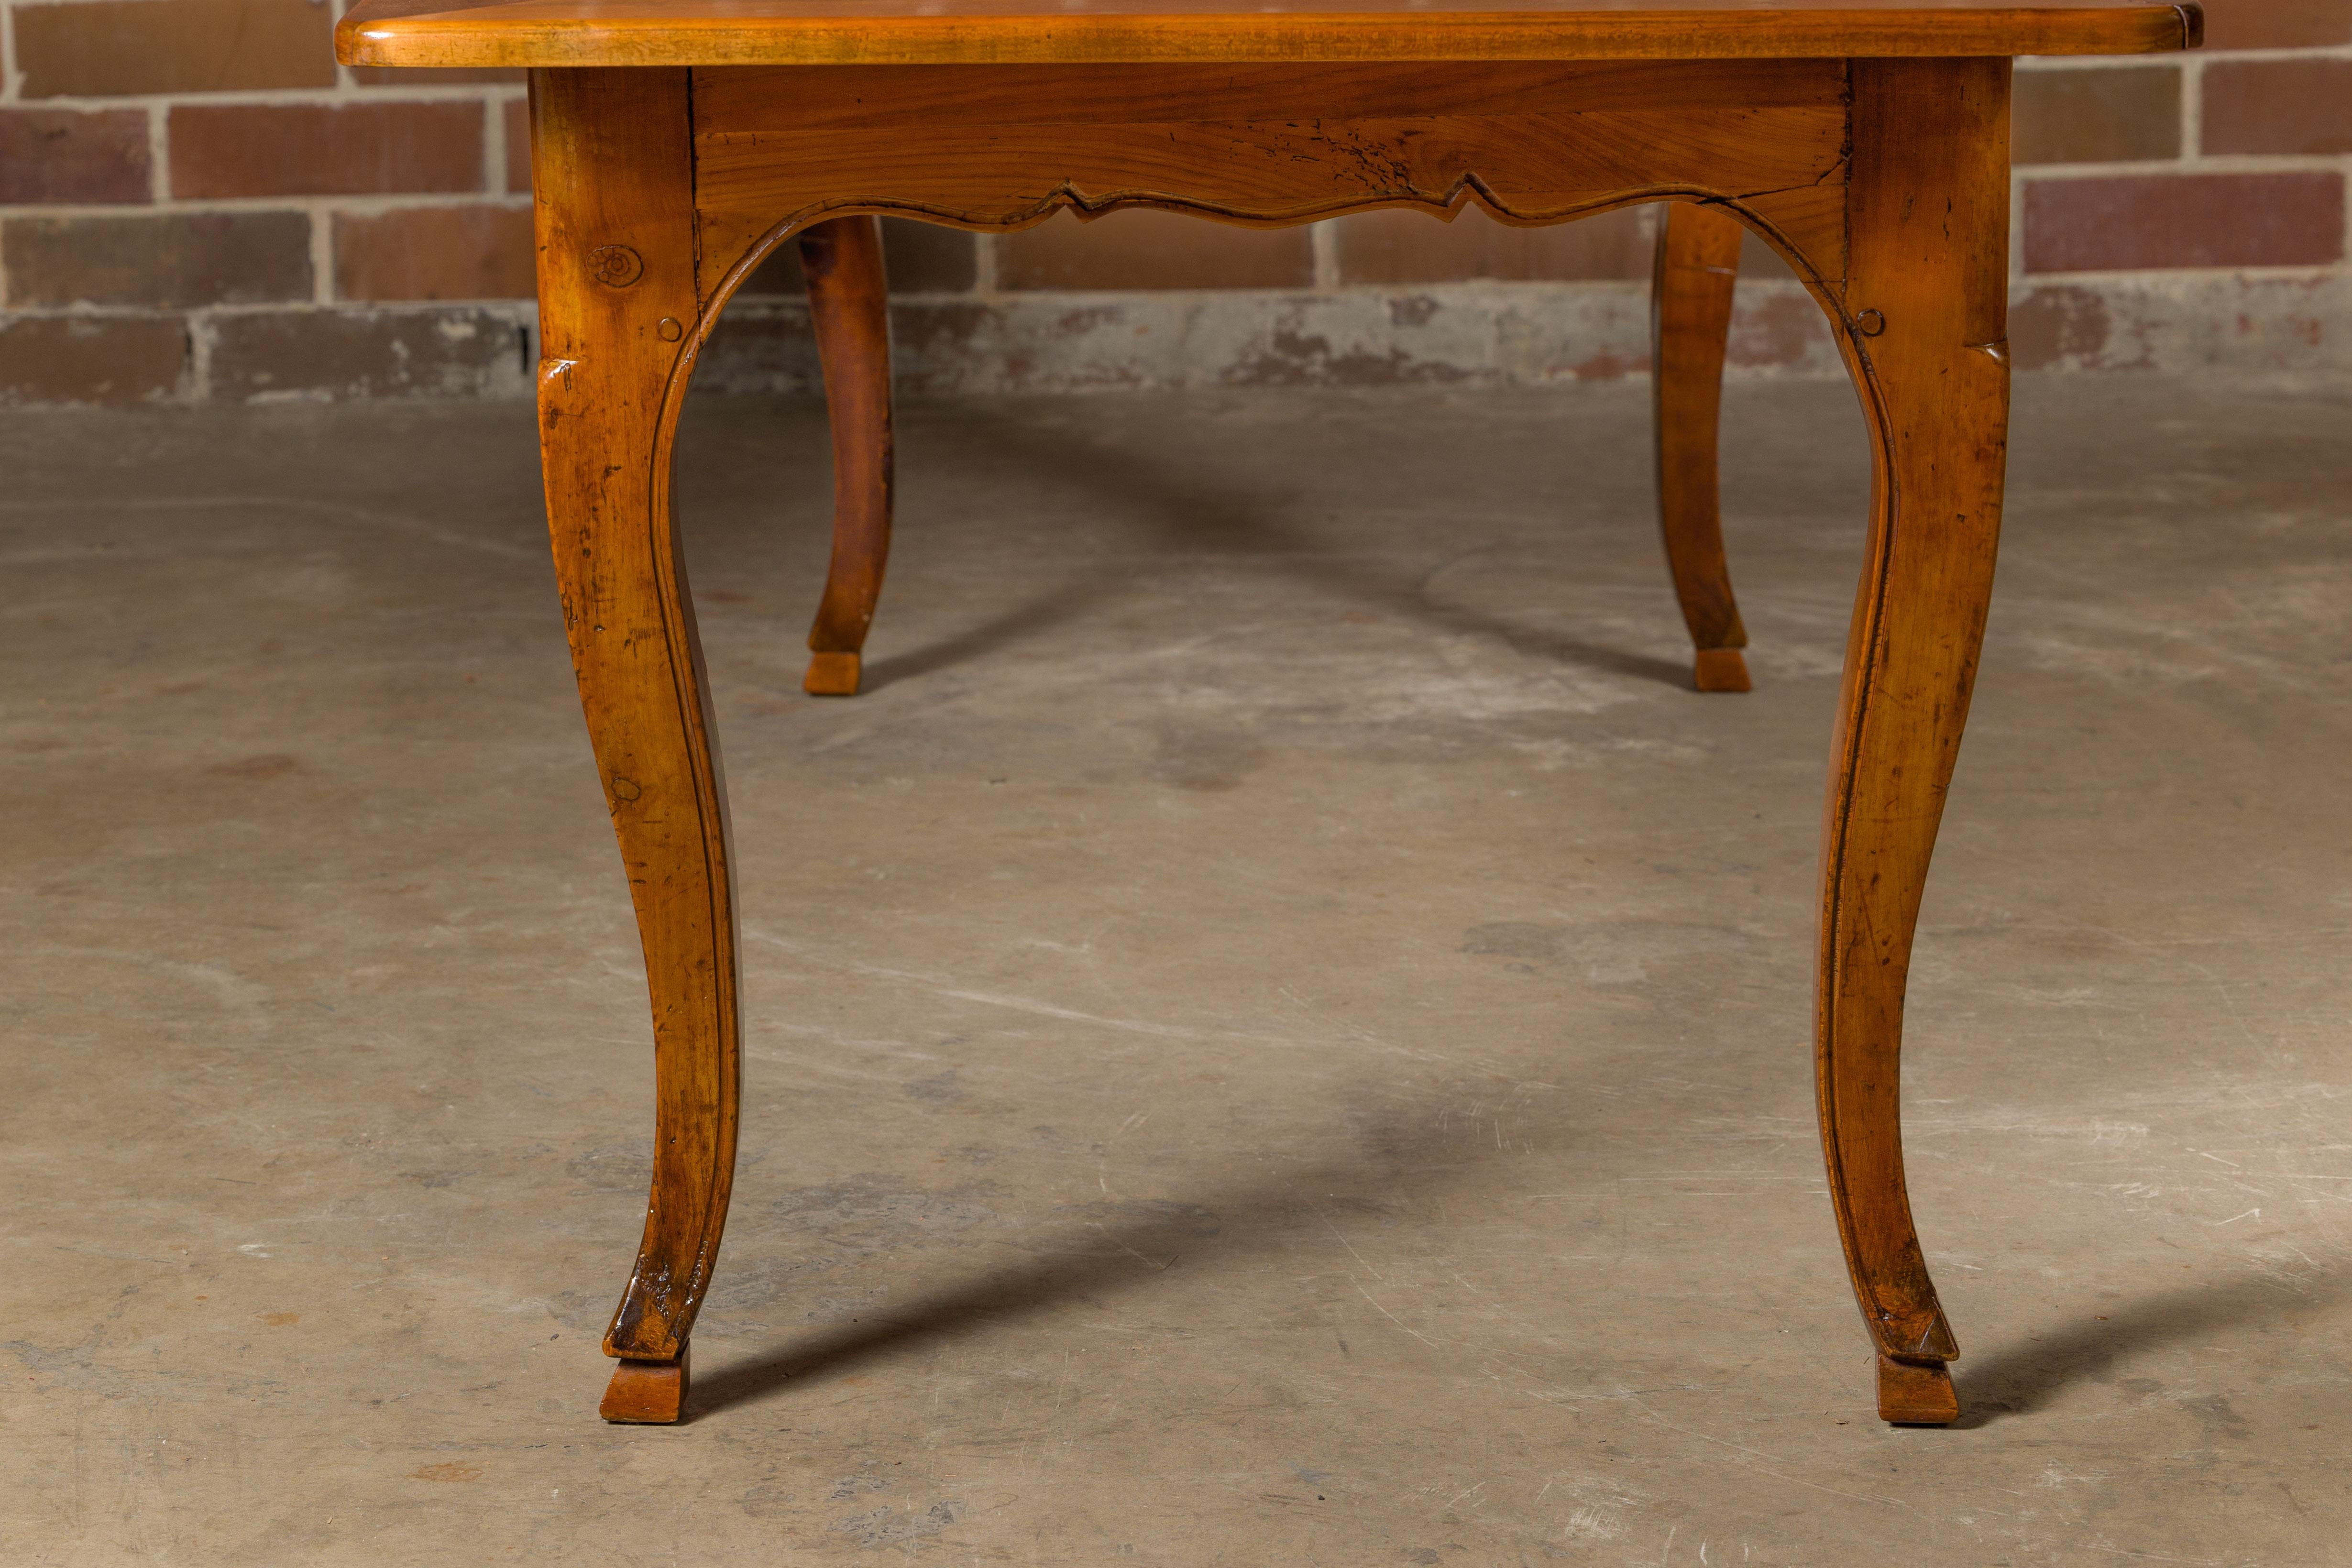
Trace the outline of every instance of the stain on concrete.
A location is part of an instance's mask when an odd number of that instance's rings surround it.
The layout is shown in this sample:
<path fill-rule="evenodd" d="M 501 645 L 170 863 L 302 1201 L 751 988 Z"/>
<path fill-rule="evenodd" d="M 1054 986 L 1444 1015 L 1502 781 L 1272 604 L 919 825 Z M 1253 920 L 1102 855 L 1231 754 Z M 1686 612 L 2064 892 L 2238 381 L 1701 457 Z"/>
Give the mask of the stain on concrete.
<path fill-rule="evenodd" d="M 486 1472 L 481 1467 L 456 1461 L 449 1461 L 425 1466 L 410 1472 L 410 1479 L 438 1483 L 465 1483 L 480 1479 Z"/>
<path fill-rule="evenodd" d="M 1156 732 L 1154 751 L 1149 771 L 1151 778 L 1182 789 L 1215 792 L 1237 789 L 1250 774 L 1265 764 L 1267 749 L 1245 731 L 1234 727 L 1161 726 Z"/>
<path fill-rule="evenodd" d="M 940 1535 L 962 1521 L 964 1507 L 961 1501 L 950 1500 L 933 1503 L 919 1512 L 886 1506 L 865 1513 L 845 1516 L 833 1521 L 831 1528 L 856 1540 L 861 1545 L 870 1549 L 911 1548 L 914 1544 Z"/>
<path fill-rule="evenodd" d="M 206 769 L 210 773 L 229 778 L 257 780 L 278 778 L 297 771 L 300 765 L 295 758 L 281 754 L 268 754 L 215 765 Z"/>
<path fill-rule="evenodd" d="M 929 1103 L 944 1105 L 957 1103 L 966 1098 L 966 1091 L 958 1083 L 958 1069 L 950 1067 L 934 1074 L 910 1082 L 904 1086 L 903 1092 L 911 1099 Z"/>

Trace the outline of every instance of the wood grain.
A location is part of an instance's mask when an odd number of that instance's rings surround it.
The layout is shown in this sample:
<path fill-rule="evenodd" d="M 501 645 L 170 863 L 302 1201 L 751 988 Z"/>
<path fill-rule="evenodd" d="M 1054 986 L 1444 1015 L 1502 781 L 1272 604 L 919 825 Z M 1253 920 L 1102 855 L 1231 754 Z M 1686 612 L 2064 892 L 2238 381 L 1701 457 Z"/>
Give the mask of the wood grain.
<path fill-rule="evenodd" d="M 688 325 L 696 319 L 687 72 L 582 69 L 533 75 L 530 109 L 543 359 L 539 372 L 541 437 L 553 555 L 578 685 L 639 926 L 651 995 L 656 1084 L 655 1155 L 646 1220 L 635 1266 L 605 1339 L 606 1353 L 636 1363 L 678 1363 L 715 1264 L 733 1176 L 740 1078 L 738 948 L 724 789 L 679 540 L 672 523 L 667 408 Z"/>
<path fill-rule="evenodd" d="M 1870 534 L 1847 652 L 1824 821 L 1816 1013 L 1817 1088 L 1830 1191 L 1858 1301 L 1879 1352 L 1905 1370 L 1881 1375 L 1882 1404 L 1913 1413 L 1943 1405 L 1922 1393 L 1959 1352 L 1930 1279 L 1911 1215 L 1902 1163 L 1898 1061 L 1906 976 L 1920 900 L 1965 722 L 1988 609 L 2001 510 L 2007 428 L 2008 61 L 1856 61 L 1850 280 L 1839 309 L 1842 342 L 1854 372 L 1876 452 Z"/>
<path fill-rule="evenodd" d="M 1748 641 L 1731 585 L 1720 527 L 1717 459 L 1723 371 L 1744 228 L 1734 216 L 1709 205 L 1678 203 L 1666 210 L 1659 227 L 1653 282 L 1653 382 L 1657 487 L 1663 538 L 1677 598 L 1696 650 L 1695 683 L 1701 691 L 1746 692 L 1752 686 L 1741 651 Z"/>
<path fill-rule="evenodd" d="M 674 1424 L 682 1419 L 690 1384 L 690 1344 L 682 1345 L 676 1359 L 655 1362 L 625 1357 L 615 1369 L 598 1409 L 603 1419 L 617 1424 Z"/>
<path fill-rule="evenodd" d="M 1623 58 L 1930 57 L 2144 53 L 2193 47 L 2202 35 L 2197 5 L 2117 0 L 1797 0 L 1771 6 L 1738 0 L 1289 0 L 1282 12 L 1242 8 L 1224 0 L 360 0 L 337 28 L 338 58 L 350 65 L 436 67 L 1087 63 L 1205 61 L 1541 60 Z"/>
<path fill-rule="evenodd" d="M 803 685 L 813 695 L 855 695 L 862 674 L 862 650 L 875 613 L 889 552 L 895 476 L 887 283 L 879 224 L 861 215 L 818 224 L 802 235 L 799 244 L 826 393 L 833 450 L 835 518 L 828 580 L 807 643 L 813 655 Z"/>
<path fill-rule="evenodd" d="M 810 221 L 853 212 L 894 214 L 985 231 L 1026 227 L 1066 207 L 1085 217 L 1123 206 L 1153 206 L 1246 225 L 1278 226 L 1378 207 L 1415 207 L 1449 218 L 1474 200 L 1507 224 L 1541 225 L 1630 203 L 1683 195 L 1737 199 L 1784 227 L 1790 247 L 1843 264 L 1845 65 L 1841 61 L 1770 61 L 1680 67 L 1637 63 L 1587 70 L 1469 65 L 1207 71 L 1185 67 L 955 68 L 847 71 L 784 68 L 717 68 L 695 73 L 696 175 L 704 294 L 721 296 L 726 276 Z M 1462 111 L 1492 85 L 1485 112 Z M 1680 79 L 1686 70 L 1703 78 L 1703 91 Z"/>
<path fill-rule="evenodd" d="M 623 1361 L 604 1406 L 611 1419 L 671 1421 L 683 1411 L 688 1337 L 715 1261 L 731 1183 L 740 1077 L 738 962 L 723 783 L 669 496 L 670 445 L 695 360 L 728 296 L 775 246 L 802 235 L 836 424 L 837 552 L 812 650 L 856 659 L 888 543 L 890 462 L 885 294 L 870 214 L 896 213 L 988 230 L 1139 204 L 1260 226 L 1391 205 L 1451 216 L 1475 201 L 1509 224 L 1541 224 L 1639 201 L 1676 201 L 1659 267 L 1662 506 L 1686 618 L 1720 680 L 1743 640 L 1711 497 L 1717 382 L 1738 221 L 1780 249 L 1832 318 L 1875 450 L 1869 538 L 1849 643 L 1824 819 L 1816 1017 L 1817 1084 L 1832 1207 L 1876 1356 L 1883 1416 L 1938 1423 L 1958 1413 L 1944 1363 L 1958 1354 L 1913 1228 L 1902 1164 L 1898 1083 L 1902 1010 L 1913 933 L 1980 648 L 1999 527 L 2008 399 L 2005 319 L 2010 53 L 2177 48 L 2196 40 L 2194 7 L 1824 0 L 1766 8 L 1734 0 L 1527 5 L 1311 1 L 1297 12 L 1232 14 L 1207 0 L 1097 0 L 1045 11 L 1024 0 L 491 0 L 473 7 L 362 1 L 339 35 L 352 62 L 536 66 L 531 87 L 542 331 L 541 418 L 551 538 L 579 685 L 646 949 L 656 1037 L 656 1152 L 644 1239 L 605 1347 Z M 814 68 L 827 59 L 922 62 Z"/>

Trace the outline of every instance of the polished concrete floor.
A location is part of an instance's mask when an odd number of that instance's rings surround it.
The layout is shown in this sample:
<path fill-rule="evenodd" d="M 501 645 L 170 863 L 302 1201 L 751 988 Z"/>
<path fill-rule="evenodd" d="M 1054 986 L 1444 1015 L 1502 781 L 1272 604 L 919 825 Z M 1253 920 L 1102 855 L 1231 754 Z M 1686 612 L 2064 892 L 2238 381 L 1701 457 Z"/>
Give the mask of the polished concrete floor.
<path fill-rule="evenodd" d="M 1640 385 L 1513 394 L 1256 394 L 919 405 L 905 412 L 901 534 L 863 697 L 803 698 L 800 646 L 824 548 L 820 412 L 716 399 L 692 412 L 680 479 L 738 832 L 749 994 L 743 1158 L 688 1425 L 605 1427 L 597 1339 L 630 1260 L 649 1154 L 649 1034 L 633 925 L 572 689 L 541 528 L 529 411 L 466 405 L 13 417 L 0 430 L 6 821 L 0 994 L 0 1563 L 26 1565 L 1011 1563 L 1318 1564 L 2352 1563 L 2352 389 L 2137 380 L 2023 382 L 2000 593 L 1913 975 L 1906 1128 L 1919 1223 L 1961 1343 L 1959 1427 L 1893 1431 L 1873 1418 L 1868 1349 L 1840 1268 L 1811 1128 L 1808 974 L 1818 805 L 1865 485 L 1857 418 L 1839 386 L 1734 388 L 1729 532 L 1759 690 L 1696 696 L 1654 538 Z"/>

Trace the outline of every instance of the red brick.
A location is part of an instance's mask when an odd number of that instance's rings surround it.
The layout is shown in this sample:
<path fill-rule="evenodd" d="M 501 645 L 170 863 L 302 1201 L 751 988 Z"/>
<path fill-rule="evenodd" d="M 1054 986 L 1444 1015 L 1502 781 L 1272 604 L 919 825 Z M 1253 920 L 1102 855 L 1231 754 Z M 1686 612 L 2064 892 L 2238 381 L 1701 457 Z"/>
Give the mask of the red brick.
<path fill-rule="evenodd" d="M 331 42 L 333 7 L 309 0 L 92 0 L 89 3 L 17 5 L 13 7 L 15 65 L 25 73 L 22 97 L 112 96 L 328 87 L 336 81 Z"/>
<path fill-rule="evenodd" d="M 505 190 L 512 193 L 527 193 L 532 190 L 528 100 L 515 99 L 503 106 L 505 151 Z"/>
<path fill-rule="evenodd" d="M 2352 152 L 2352 59 L 2214 61 L 2203 76 L 2202 143 L 2208 154 L 2338 154 Z"/>
<path fill-rule="evenodd" d="M 535 295 L 532 213 L 523 208 L 470 205 L 404 209 L 371 216 L 336 215 L 333 236 L 335 292 L 340 299 L 367 301 L 528 298 Z"/>
<path fill-rule="evenodd" d="M 2016 73 L 2012 114 L 2012 158 L 2020 165 L 2169 160 L 2180 155 L 2181 73 L 2175 66 L 2026 70 Z"/>
<path fill-rule="evenodd" d="M 483 109 L 475 102 L 360 104 L 359 106 L 257 105 L 173 107 L 168 118 L 171 193 L 174 199 L 381 193 L 479 192 L 483 187 Z"/>
<path fill-rule="evenodd" d="M 2028 273 L 2092 270 L 2314 265 L 2335 263 L 2344 256 L 2344 178 L 2333 171 L 2282 173 L 2163 175 L 2031 181 L 2025 186 L 2024 257 Z"/>
<path fill-rule="evenodd" d="M 0 319 L 0 404 L 70 403 L 122 404 L 165 398 L 176 392 L 186 360 L 187 327 L 179 317 L 75 317 Z"/>
<path fill-rule="evenodd" d="M 1302 287 L 1312 284 L 1313 267 L 1308 229 L 1248 230 L 1185 214 L 1146 209 L 1123 209 L 1084 225 L 1063 214 L 1036 227 L 1001 236 L 997 241 L 1000 285 L 1007 289 L 1168 289 Z"/>
<path fill-rule="evenodd" d="M 11 220 L 0 226 L 0 265 L 5 265 L 10 306 L 60 307 L 81 303 L 175 308 L 215 303 L 260 303 L 309 298 L 312 292 L 309 217 L 302 213 L 257 212 Z"/>
<path fill-rule="evenodd" d="M 970 291 L 976 282 L 977 262 L 974 235 L 942 225 L 887 217 L 882 222 L 887 278 L 893 293 L 958 293 Z M 789 242 L 778 248 L 746 282 L 740 293 L 746 297 L 802 298 L 805 288 L 796 244 Z"/>
<path fill-rule="evenodd" d="M 137 110 L 91 110 L 0 109 L 0 204 L 145 202 L 152 196 L 147 114 Z"/>
<path fill-rule="evenodd" d="M 1562 225 L 1527 229 L 1503 225 L 1475 204 L 1462 211 L 1449 225 L 1424 212 L 1399 209 L 1353 215 L 1338 220 L 1338 251 L 1341 280 L 1349 284 L 1398 285 L 1477 279 L 1528 280 L 1646 279 L 1652 268 L 1653 219 L 1646 208 L 1623 209 Z"/>
<path fill-rule="evenodd" d="M 387 311 L 320 309 L 231 314 L 215 319 L 210 360 L 211 391 L 217 397 L 238 400 L 289 394 L 349 398 L 436 395 L 469 397 L 526 385 L 520 332 L 515 323 L 497 312 L 474 308 Z"/>
<path fill-rule="evenodd" d="M 2207 21 L 2205 47 L 2217 50 L 2341 45 L 2352 41 L 2352 0 L 2202 0 Z"/>

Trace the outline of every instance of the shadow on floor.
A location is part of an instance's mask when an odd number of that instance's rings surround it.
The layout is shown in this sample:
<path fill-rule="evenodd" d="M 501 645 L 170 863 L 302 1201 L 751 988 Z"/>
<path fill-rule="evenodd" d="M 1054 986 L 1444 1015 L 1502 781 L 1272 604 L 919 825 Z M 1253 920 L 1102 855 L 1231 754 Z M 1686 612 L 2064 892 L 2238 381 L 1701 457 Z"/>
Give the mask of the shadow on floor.
<path fill-rule="evenodd" d="M 1164 1273 L 1298 1245 L 1328 1218 L 1305 1193 L 1334 1190 L 1368 1174 L 1360 1168 L 1295 1173 L 1277 1193 L 1255 1193 L 1221 1203 L 1129 1205 L 1150 1212 L 1123 1224 L 1079 1224 L 1049 1239 L 1021 1264 L 1001 1268 L 906 1304 L 812 1334 L 759 1359 L 695 1381 L 688 1418 L 777 1396 L 793 1381 L 849 1373 L 914 1341 L 941 1342 L 1011 1322 L 1050 1307 L 1149 1289 Z M 2112 1382 L 2116 1362 L 2153 1349 L 2237 1328 L 2288 1305 L 2310 1311 L 2343 1297 L 2352 1279 L 2330 1276 L 2302 1296 L 2284 1298 L 2279 1283 L 2261 1278 L 2172 1291 L 2113 1307 L 2103 1321 L 2080 1322 L 1958 1364 L 1955 1376 L 1963 1412 L 1954 1429 L 1969 1429 L 2038 1412 L 2071 1385 Z"/>
<path fill-rule="evenodd" d="M 1483 1155 L 1463 1156 L 1442 1118 L 1416 1120 L 1398 1108 L 1349 1115 L 1353 1150 L 1261 1178 L 1192 1192 L 1182 1199 L 1111 1200 L 1059 1207 L 1055 1228 L 1023 1236 L 1021 1260 L 949 1282 L 925 1294 L 802 1335 L 758 1360 L 695 1377 L 689 1393 L 688 1419 L 776 1395 L 793 1380 L 848 1373 L 911 1342 L 940 1342 L 999 1328 L 1038 1312 L 1072 1302 L 1098 1302 L 1251 1258 L 1346 1242 L 1338 1226 L 1391 1212 L 1391 1199 L 1347 1196 L 1391 1192 L 1408 1178 L 1421 1197 L 1478 1176 Z M 1549 1129 L 1550 1136 L 1576 1141 L 1592 1134 L 1582 1113 L 1568 1110 Z"/>
<path fill-rule="evenodd" d="M 2316 1281 L 2305 1294 L 2290 1296 L 2277 1281 L 2247 1277 L 2221 1284 L 2168 1291 L 2136 1301 L 2114 1302 L 2103 1320 L 2077 1321 L 1954 1365 L 1955 1383 L 1964 1415 L 1954 1427 L 1969 1429 L 2040 1410 L 2068 1386 L 2084 1382 L 2112 1382 L 2116 1363 L 2148 1351 L 2227 1331 L 2292 1306 L 2308 1311 L 2343 1297 L 2352 1278 L 2330 1275 Z"/>
<path fill-rule="evenodd" d="M 869 695 L 900 680 L 909 680 L 960 664 L 1077 620 L 1119 585 L 1105 574 L 1087 573 L 966 630 L 906 652 L 869 663 L 864 666 L 860 692 Z"/>
<path fill-rule="evenodd" d="M 1146 516 L 1148 531 L 1136 544 L 1145 553 L 1174 558 L 1214 554 L 1248 556 L 1292 577 L 1303 590 L 1342 598 L 1447 633 L 1495 639 L 1531 660 L 1571 664 L 1689 690 L 1693 680 L 1687 664 L 1504 621 L 1437 599 L 1432 588 L 1453 560 L 1418 580 L 1383 574 L 1371 560 L 1347 554 L 1344 546 L 1283 523 L 1251 492 L 1204 485 L 1194 471 L 1155 466 L 1145 455 L 1063 436 L 989 408 L 974 406 L 959 416 L 983 433 L 980 447 L 1029 473 L 1108 497 L 1104 511 Z M 865 689 L 872 691 L 989 652 L 1078 617 L 1129 574 L 1087 573 L 963 633 L 868 665 Z M 1660 560 L 1660 612 L 1674 614 L 1671 580 Z"/>

